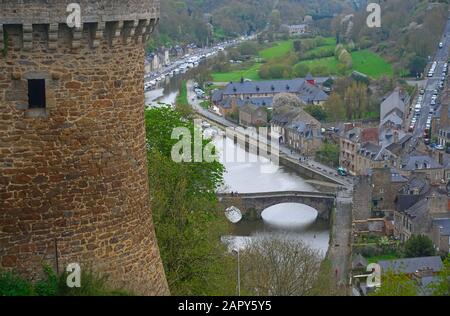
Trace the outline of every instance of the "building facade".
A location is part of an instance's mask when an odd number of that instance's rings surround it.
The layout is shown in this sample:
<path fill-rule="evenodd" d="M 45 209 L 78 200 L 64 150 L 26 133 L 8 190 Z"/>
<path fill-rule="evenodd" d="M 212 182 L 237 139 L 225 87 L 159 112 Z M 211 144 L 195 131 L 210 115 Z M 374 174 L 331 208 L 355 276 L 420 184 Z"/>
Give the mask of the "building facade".
<path fill-rule="evenodd" d="M 147 295 L 165 295 L 169 293 L 155 235 L 149 201 L 144 114 L 144 46 L 159 19 L 159 1 L 80 0 L 82 28 L 70 28 L 66 23 L 69 0 L 55 1 L 0 1 L 0 48 L 4 53 L 0 58 L 0 111 L 3 115 L 0 124 L 0 250 L 0 268 L 16 271 L 33 280 L 43 277 L 42 264 L 47 263 L 57 271 L 64 271 L 68 263 L 79 263 L 82 269 L 90 267 L 96 272 L 109 275 L 109 286 Z"/>

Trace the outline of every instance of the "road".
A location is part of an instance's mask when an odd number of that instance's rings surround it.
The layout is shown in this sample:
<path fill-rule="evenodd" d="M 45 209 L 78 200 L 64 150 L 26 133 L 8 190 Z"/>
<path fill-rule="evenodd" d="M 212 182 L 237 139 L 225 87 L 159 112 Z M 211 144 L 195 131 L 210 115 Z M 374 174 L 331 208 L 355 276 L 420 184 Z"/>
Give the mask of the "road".
<path fill-rule="evenodd" d="M 331 178 L 347 190 L 353 189 L 353 178 L 340 176 L 335 169 L 329 167 L 311 159 L 306 159 L 283 144 L 279 145 L 280 155 L 290 159 L 300 165 L 313 170 L 317 173 L 321 174 L 326 177 Z M 209 111 L 200 106 L 201 100 L 198 100 L 194 91 L 193 90 L 194 86 L 192 81 L 187 81 L 188 101 L 197 113 L 211 121 L 216 122 L 223 126 L 237 129 L 237 130 L 241 129 L 244 133 L 244 128 L 234 123 L 227 120 L 223 117 Z"/>
<path fill-rule="evenodd" d="M 427 119 L 429 115 L 430 110 L 438 110 L 438 107 L 431 107 L 431 99 L 433 95 L 433 91 L 438 88 L 439 83 L 442 76 L 442 73 L 445 63 L 448 62 L 449 57 L 450 41 L 450 18 L 445 27 L 443 35 L 441 41 L 444 44 L 442 48 L 438 48 L 434 59 L 431 60 L 427 68 L 426 74 L 427 76 L 428 70 L 433 62 L 437 60 L 437 65 L 436 70 L 433 77 L 427 79 L 424 98 L 422 104 L 420 117 L 418 119 L 413 134 L 416 144 L 424 135 L 426 127 Z"/>

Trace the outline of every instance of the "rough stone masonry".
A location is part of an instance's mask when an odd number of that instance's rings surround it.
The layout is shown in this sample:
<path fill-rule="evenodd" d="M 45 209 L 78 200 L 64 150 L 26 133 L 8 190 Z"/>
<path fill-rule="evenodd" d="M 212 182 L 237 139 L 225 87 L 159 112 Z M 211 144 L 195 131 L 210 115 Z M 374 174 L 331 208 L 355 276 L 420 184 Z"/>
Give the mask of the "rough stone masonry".
<path fill-rule="evenodd" d="M 82 29 L 69 28 L 66 23 L 66 6 L 74 0 L 0 0 L 0 267 L 16 271 L 34 280 L 42 277 L 42 264 L 47 263 L 60 272 L 70 263 L 76 262 L 87 268 L 109 275 L 110 286 L 146 295 L 167 295 L 169 292 L 155 236 L 149 201 L 144 114 L 144 45 L 159 19 L 159 0 L 80 0 Z"/>

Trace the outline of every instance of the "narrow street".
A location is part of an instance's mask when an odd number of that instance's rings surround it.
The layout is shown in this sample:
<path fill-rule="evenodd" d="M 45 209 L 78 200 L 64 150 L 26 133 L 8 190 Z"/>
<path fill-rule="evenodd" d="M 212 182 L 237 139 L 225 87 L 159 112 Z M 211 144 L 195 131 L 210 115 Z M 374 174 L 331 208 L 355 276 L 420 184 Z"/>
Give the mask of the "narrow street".
<path fill-rule="evenodd" d="M 332 238 L 328 255 L 328 257 L 331 261 L 333 270 L 334 277 L 338 286 L 347 286 L 349 283 L 349 274 L 351 259 L 351 248 L 352 214 L 352 207 L 353 201 L 352 194 L 352 190 L 340 190 L 337 195 L 335 215 L 333 219 L 332 234 Z"/>

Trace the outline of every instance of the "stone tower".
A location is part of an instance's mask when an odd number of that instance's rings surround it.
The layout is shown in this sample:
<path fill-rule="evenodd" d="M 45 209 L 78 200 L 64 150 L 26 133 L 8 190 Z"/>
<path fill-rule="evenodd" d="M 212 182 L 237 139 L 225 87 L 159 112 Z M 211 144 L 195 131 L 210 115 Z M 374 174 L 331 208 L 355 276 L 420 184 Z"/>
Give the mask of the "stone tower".
<path fill-rule="evenodd" d="M 109 275 L 110 286 L 146 295 L 165 295 L 169 293 L 155 236 L 149 202 L 144 115 L 144 45 L 159 19 L 159 0 L 0 0 L 0 267 L 17 271 L 33 280 L 42 277 L 42 263 L 48 263 L 61 273 L 69 263 L 79 263 L 83 266 Z M 70 28 L 67 24 L 67 5 L 74 2 L 81 7 L 81 28 Z"/>

